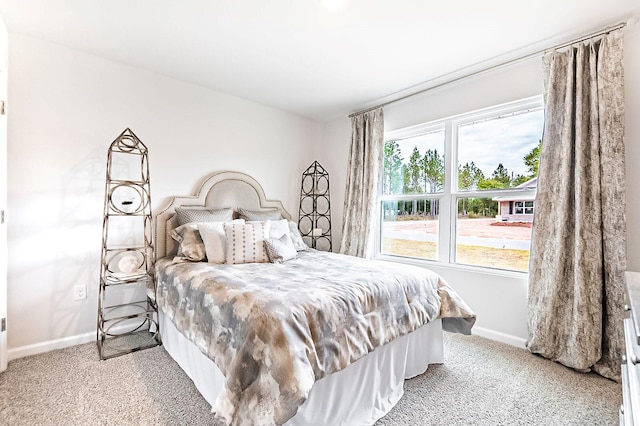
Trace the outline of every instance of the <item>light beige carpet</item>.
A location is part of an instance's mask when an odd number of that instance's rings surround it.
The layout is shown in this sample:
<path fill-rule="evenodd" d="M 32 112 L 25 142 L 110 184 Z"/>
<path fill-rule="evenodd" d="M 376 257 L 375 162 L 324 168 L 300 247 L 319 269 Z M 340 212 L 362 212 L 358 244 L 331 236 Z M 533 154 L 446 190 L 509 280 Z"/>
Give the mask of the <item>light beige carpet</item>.
<path fill-rule="evenodd" d="M 618 409 L 621 402 L 621 385 L 595 375 L 578 373 L 517 348 L 480 338 L 445 333 L 445 364 L 431 366 L 425 374 L 405 382 L 405 394 L 399 404 L 377 425 L 618 425 Z M 211 425 L 210 408 L 178 366 L 166 353 L 161 346 L 105 361 L 99 361 L 95 344 L 86 344 L 9 362 L 8 370 L 0 374 L 0 425 Z"/>

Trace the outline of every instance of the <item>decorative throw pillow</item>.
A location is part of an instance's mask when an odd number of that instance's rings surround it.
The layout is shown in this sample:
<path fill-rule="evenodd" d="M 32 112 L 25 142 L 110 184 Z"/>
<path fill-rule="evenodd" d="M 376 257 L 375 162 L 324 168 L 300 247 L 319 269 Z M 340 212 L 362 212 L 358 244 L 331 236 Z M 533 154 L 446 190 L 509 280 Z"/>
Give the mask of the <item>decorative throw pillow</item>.
<path fill-rule="evenodd" d="M 233 208 L 211 209 L 200 207 L 177 207 L 175 208 L 178 225 L 182 225 L 193 222 L 212 222 L 219 221 L 221 222 L 233 220 Z"/>
<path fill-rule="evenodd" d="M 280 238 L 269 238 L 264 240 L 264 243 L 268 257 L 272 263 L 279 263 L 296 258 L 297 252 L 291 239 L 288 233 L 284 233 Z"/>
<path fill-rule="evenodd" d="M 207 262 L 212 263 L 221 264 L 225 263 L 226 259 L 225 253 L 226 247 L 226 239 L 224 231 L 224 223 L 241 224 L 246 222 L 242 219 L 237 219 L 230 222 L 206 222 L 198 223 L 197 227 L 205 247 Z"/>
<path fill-rule="evenodd" d="M 259 221 L 274 220 L 278 220 L 282 219 L 282 215 L 280 210 L 276 209 L 258 210 L 249 210 L 241 208 L 238 208 L 239 217 L 248 221 Z"/>
<path fill-rule="evenodd" d="M 264 240 L 269 237 L 270 222 L 261 222 L 241 224 L 224 223 L 224 231 L 226 239 L 226 252 L 225 250 L 226 263 L 230 264 L 251 263 L 264 263 L 269 261 L 264 244 Z"/>
<path fill-rule="evenodd" d="M 303 251 L 309 248 L 305 243 L 298 228 L 297 224 L 292 221 L 288 221 L 289 231 L 290 236 L 296 251 Z"/>
<path fill-rule="evenodd" d="M 269 220 L 270 224 L 269 238 L 279 238 L 286 233 L 289 234 L 289 229 L 288 222 L 285 218 L 280 220 Z M 263 222 L 265 221 L 248 221 L 245 223 L 256 223 Z"/>
<path fill-rule="evenodd" d="M 187 223 L 189 224 L 182 225 L 170 231 L 170 236 L 179 243 L 176 258 L 173 260 L 180 261 L 190 261 L 197 262 L 206 260 L 206 255 L 205 246 L 197 227 L 197 223 Z"/>

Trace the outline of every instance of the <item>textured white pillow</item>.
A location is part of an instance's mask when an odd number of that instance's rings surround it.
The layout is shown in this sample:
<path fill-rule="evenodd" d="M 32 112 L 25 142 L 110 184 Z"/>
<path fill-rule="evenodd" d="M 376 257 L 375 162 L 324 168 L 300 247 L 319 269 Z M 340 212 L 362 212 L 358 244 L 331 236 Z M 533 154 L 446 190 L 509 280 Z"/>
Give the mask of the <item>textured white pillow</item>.
<path fill-rule="evenodd" d="M 206 222 L 229 221 L 233 219 L 233 208 L 211 209 L 203 207 L 176 207 L 175 211 L 178 222 L 178 225 L 182 225 L 194 222 Z"/>
<path fill-rule="evenodd" d="M 239 208 L 237 209 L 239 217 L 244 219 L 247 221 L 259 221 L 274 220 L 278 220 L 282 219 L 282 215 L 279 209 L 250 210 Z"/>
<path fill-rule="evenodd" d="M 248 223 L 244 224 L 226 223 L 223 225 L 226 239 L 226 249 L 225 256 L 227 264 L 253 263 L 264 263 L 269 261 L 263 241 L 269 237 L 270 221 L 263 222 Z"/>
<path fill-rule="evenodd" d="M 208 263 L 224 264 L 226 260 L 225 252 L 226 250 L 226 239 L 224 231 L 224 223 L 243 224 L 246 222 L 242 219 L 238 219 L 228 222 L 208 222 L 198 223 L 197 227 L 204 244 Z"/>
<path fill-rule="evenodd" d="M 278 239 L 285 234 L 289 234 L 289 227 L 288 222 L 285 218 L 281 220 L 272 220 L 270 226 L 269 238 L 274 238 Z"/>
<path fill-rule="evenodd" d="M 297 257 L 297 252 L 291 239 L 288 233 L 284 233 L 280 238 L 269 238 L 264 241 L 264 244 L 269 258 L 272 263 L 281 263 L 285 261 L 293 259 Z"/>
<path fill-rule="evenodd" d="M 294 246 L 297 251 L 303 251 L 309 248 L 305 243 L 302 237 L 298 228 L 297 224 L 292 221 L 288 221 L 289 230 L 290 236 Z"/>

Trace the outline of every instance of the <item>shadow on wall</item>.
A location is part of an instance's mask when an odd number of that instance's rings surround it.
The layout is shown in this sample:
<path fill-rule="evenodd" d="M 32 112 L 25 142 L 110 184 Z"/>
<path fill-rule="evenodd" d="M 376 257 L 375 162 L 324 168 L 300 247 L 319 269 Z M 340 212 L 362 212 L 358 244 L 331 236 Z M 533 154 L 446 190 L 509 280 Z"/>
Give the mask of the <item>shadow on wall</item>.
<path fill-rule="evenodd" d="M 58 221 L 54 225 L 57 229 L 57 243 L 50 248 L 55 250 L 53 276 L 52 309 L 49 336 L 72 336 L 95 331 L 97 320 L 97 307 L 100 264 L 104 192 L 107 152 L 108 146 L 106 143 L 95 148 L 84 160 L 77 164 L 62 177 Z M 75 286 L 83 286 L 86 291 L 86 299 L 74 300 L 74 290 Z"/>

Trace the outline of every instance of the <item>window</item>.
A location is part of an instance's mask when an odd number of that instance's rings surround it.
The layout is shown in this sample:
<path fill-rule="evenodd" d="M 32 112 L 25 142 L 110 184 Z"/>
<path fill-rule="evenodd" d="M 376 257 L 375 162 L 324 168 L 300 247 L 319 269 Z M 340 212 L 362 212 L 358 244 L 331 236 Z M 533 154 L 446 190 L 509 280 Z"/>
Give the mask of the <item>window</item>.
<path fill-rule="evenodd" d="M 382 254 L 449 263 L 522 271 L 528 270 L 530 242 L 543 124 L 542 99 L 534 98 L 392 132 L 385 135 L 383 177 L 380 192 L 381 213 L 378 251 Z"/>
<path fill-rule="evenodd" d="M 516 201 L 515 204 L 515 214 L 527 214 L 532 215 L 533 213 L 533 201 Z"/>
<path fill-rule="evenodd" d="M 445 132 L 441 125 L 421 131 L 401 140 L 392 140 L 385 143 L 384 156 L 383 186 L 382 191 L 386 198 L 382 203 L 382 252 L 397 254 L 403 256 L 434 260 L 438 260 L 439 208 L 440 197 L 431 197 L 427 194 L 441 194 L 444 187 L 444 164 Z"/>

